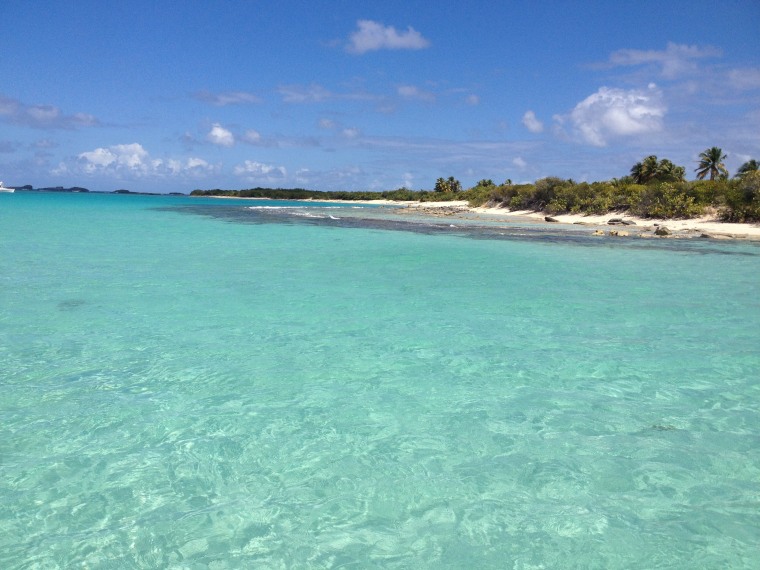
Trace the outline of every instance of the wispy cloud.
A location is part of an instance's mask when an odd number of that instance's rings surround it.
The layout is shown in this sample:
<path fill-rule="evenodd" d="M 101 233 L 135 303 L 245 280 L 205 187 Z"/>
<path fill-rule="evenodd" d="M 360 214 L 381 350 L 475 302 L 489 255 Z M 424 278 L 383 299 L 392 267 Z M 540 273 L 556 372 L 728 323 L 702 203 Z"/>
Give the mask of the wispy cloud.
<path fill-rule="evenodd" d="M 356 128 L 345 128 L 341 131 L 341 135 L 345 138 L 350 139 L 354 139 L 358 138 L 361 134 L 360 130 Z"/>
<path fill-rule="evenodd" d="M 339 168 L 324 170 L 315 170 L 307 168 L 302 168 L 297 170 L 293 179 L 295 183 L 309 187 L 317 186 L 338 189 L 368 189 L 375 190 L 388 188 L 385 186 L 378 186 L 370 182 L 364 181 L 368 173 L 360 167 L 355 165 L 347 165 Z"/>
<path fill-rule="evenodd" d="M 523 125 L 532 133 L 539 133 L 543 131 L 544 127 L 543 123 L 539 119 L 538 120 L 533 110 L 527 110 L 523 116 L 522 121 Z"/>
<path fill-rule="evenodd" d="M 434 102 L 436 98 L 435 94 L 412 85 L 402 85 L 397 88 L 397 94 L 405 99 L 412 100 L 416 100 L 430 102 Z"/>
<path fill-rule="evenodd" d="M 346 49 L 349 53 L 362 54 L 370 51 L 387 50 L 417 50 L 427 48 L 431 43 L 410 26 L 404 31 L 399 32 L 392 26 L 385 26 L 378 22 L 370 20 L 358 20 L 357 25 L 357 30 L 351 34 Z"/>
<path fill-rule="evenodd" d="M 77 113 L 70 115 L 64 114 L 59 108 L 52 105 L 28 105 L 18 100 L 0 95 L 0 118 L 8 123 L 43 129 L 71 129 L 96 126 L 100 124 L 97 118 L 92 115 L 84 113 Z"/>
<path fill-rule="evenodd" d="M 255 104 L 261 103 L 262 99 L 253 93 L 241 91 L 231 91 L 215 93 L 207 91 L 201 91 L 194 94 L 194 98 L 200 101 L 216 106 Z"/>
<path fill-rule="evenodd" d="M 760 89 L 760 68 L 736 68 L 738 69 L 733 69 L 728 72 L 728 79 L 731 86 L 741 91 L 748 90 Z"/>
<path fill-rule="evenodd" d="M 670 41 L 664 50 L 647 50 L 623 49 L 613 52 L 609 59 L 609 66 L 637 66 L 649 64 L 655 64 L 659 66 L 661 75 L 666 78 L 671 79 L 693 72 L 697 69 L 696 60 L 707 58 L 721 57 L 722 53 L 720 49 L 710 46 L 701 47 L 692 45 L 677 44 Z"/>
<path fill-rule="evenodd" d="M 330 99 L 334 96 L 330 91 L 317 84 L 312 84 L 308 86 L 292 85 L 286 85 L 280 86 L 277 90 L 285 103 L 305 103 L 322 102 Z"/>
<path fill-rule="evenodd" d="M 241 164 L 234 167 L 234 174 L 249 182 L 264 182 L 269 183 L 283 180 L 287 175 L 287 171 L 285 167 L 262 163 L 257 161 L 250 160 L 246 160 Z"/>
<path fill-rule="evenodd" d="M 58 147 L 59 145 L 57 142 L 50 139 L 44 138 L 46 139 L 41 139 L 34 142 L 32 146 L 36 149 L 49 149 Z"/>
<path fill-rule="evenodd" d="M 382 100 L 382 96 L 362 91 L 335 92 L 330 90 L 319 84 L 313 83 L 307 85 L 290 84 L 286 85 L 281 85 L 276 89 L 284 103 L 300 104 L 313 103 L 321 103 L 335 100 L 369 102 L 376 102 Z"/>
<path fill-rule="evenodd" d="M 654 133 L 662 130 L 666 108 L 662 100 L 662 94 L 654 84 L 650 84 L 647 90 L 625 90 L 614 88 L 603 87 L 577 104 L 568 115 L 555 115 L 555 120 L 560 127 L 568 122 L 576 134 L 584 141 L 592 145 L 600 147 L 606 146 L 609 139 Z"/>
<path fill-rule="evenodd" d="M 243 142 L 254 145 L 261 145 L 263 140 L 261 134 L 257 131 L 253 129 L 249 129 L 245 131 L 242 137 Z"/>

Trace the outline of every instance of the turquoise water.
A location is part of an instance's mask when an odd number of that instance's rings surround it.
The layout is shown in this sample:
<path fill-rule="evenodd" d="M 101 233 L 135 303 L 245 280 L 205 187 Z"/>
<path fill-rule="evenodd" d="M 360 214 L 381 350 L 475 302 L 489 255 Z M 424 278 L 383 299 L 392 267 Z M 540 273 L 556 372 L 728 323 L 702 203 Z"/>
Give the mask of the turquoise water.
<path fill-rule="evenodd" d="M 437 226 L 400 225 L 380 209 L 249 209 L 253 202 L 157 197 L 17 193 L 0 199 L 0 568 L 758 568 L 760 560 L 760 247 L 745 242 L 612 240 L 475 228 L 447 233 Z"/>

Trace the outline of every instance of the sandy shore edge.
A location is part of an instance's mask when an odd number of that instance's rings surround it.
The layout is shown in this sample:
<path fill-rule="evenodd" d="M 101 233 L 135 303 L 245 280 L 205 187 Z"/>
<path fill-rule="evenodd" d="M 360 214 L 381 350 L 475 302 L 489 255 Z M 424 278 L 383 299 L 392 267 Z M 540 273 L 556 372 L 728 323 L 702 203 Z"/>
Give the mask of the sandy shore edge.
<path fill-rule="evenodd" d="M 326 203 L 361 204 L 399 207 L 399 212 L 438 217 L 464 217 L 511 223 L 528 221 L 537 224 L 587 226 L 590 234 L 618 237 L 634 236 L 645 237 L 698 238 L 760 240 L 760 224 L 732 223 L 721 222 L 714 217 L 706 216 L 688 219 L 642 219 L 622 213 L 609 213 L 602 215 L 562 214 L 550 216 L 544 213 L 532 211 L 511 211 L 504 208 L 482 207 L 470 207 L 466 201 L 428 202 L 380 200 L 336 200 L 308 199 L 296 201 L 306 203 L 313 202 Z M 260 200 L 263 198 L 241 198 L 230 196 L 212 196 L 216 198 L 245 199 Z M 667 227 L 667 235 L 657 236 L 654 231 Z"/>
<path fill-rule="evenodd" d="M 561 214 L 550 216 L 544 213 L 532 211 L 511 211 L 504 208 L 470 207 L 466 201 L 457 202 L 422 202 L 406 203 L 405 208 L 412 212 L 437 216 L 473 215 L 493 221 L 516 222 L 529 220 L 536 223 L 551 225 L 563 224 L 588 227 L 590 233 L 620 237 L 630 236 L 653 237 L 672 237 L 677 238 L 698 237 L 720 239 L 739 239 L 760 240 L 760 224 L 730 223 L 722 222 L 714 217 L 706 216 L 688 219 L 647 219 L 639 218 L 622 213 L 609 213 L 601 215 Z M 667 235 L 658 236 L 655 231 L 667 228 Z"/>

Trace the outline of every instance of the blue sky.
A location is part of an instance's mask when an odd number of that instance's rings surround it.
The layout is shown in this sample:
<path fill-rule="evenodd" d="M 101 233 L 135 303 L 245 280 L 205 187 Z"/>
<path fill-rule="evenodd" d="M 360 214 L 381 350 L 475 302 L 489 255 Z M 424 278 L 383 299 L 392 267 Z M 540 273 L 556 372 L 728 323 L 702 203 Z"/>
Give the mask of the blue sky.
<path fill-rule="evenodd" d="M 552 176 L 592 181 L 624 176 L 635 162 L 652 153 L 685 166 L 691 179 L 698 153 L 710 146 L 723 147 L 731 174 L 748 158 L 760 159 L 760 3 L 756 0 L 639 2 L 587 1 L 345 1 L 221 2 L 138 0 L 123 2 L 4 0 L 0 5 L 0 179 L 9 185 L 82 186 L 103 192 L 123 188 L 136 191 L 188 192 L 196 188 L 302 187 L 321 190 L 431 189 L 438 177 L 456 176 L 467 188 L 483 178 L 521 182 Z"/>

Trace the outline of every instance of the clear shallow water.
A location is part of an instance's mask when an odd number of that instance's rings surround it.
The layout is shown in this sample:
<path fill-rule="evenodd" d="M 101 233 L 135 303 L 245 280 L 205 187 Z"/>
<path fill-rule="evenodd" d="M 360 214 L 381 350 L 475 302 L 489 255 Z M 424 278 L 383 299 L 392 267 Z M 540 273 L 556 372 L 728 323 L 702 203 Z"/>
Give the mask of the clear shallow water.
<path fill-rule="evenodd" d="M 251 202 L 126 196 L 16 194 L 0 199 L 0 567 L 345 568 L 754 568 L 760 566 L 760 299 L 760 248 L 750 244 L 629 240 L 613 242 L 558 235 L 520 239 L 521 231 L 475 229 L 456 235 L 389 222 L 383 214 L 352 209 L 250 212 Z"/>

